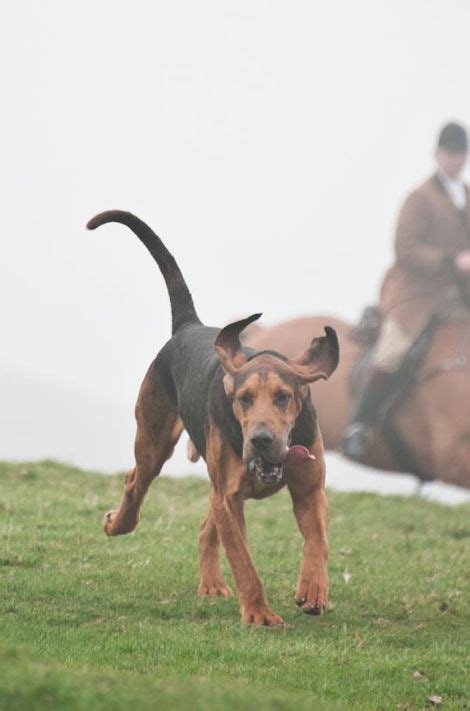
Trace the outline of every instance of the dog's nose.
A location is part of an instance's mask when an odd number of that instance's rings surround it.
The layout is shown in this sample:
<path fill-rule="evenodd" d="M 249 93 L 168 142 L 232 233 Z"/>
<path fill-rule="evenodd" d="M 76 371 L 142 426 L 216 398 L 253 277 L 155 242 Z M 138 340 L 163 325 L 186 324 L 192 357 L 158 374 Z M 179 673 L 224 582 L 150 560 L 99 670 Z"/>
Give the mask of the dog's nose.
<path fill-rule="evenodd" d="M 273 441 L 273 436 L 267 431 L 258 431 L 253 434 L 250 439 L 250 442 L 256 450 L 261 452 L 266 450 L 270 446 Z"/>

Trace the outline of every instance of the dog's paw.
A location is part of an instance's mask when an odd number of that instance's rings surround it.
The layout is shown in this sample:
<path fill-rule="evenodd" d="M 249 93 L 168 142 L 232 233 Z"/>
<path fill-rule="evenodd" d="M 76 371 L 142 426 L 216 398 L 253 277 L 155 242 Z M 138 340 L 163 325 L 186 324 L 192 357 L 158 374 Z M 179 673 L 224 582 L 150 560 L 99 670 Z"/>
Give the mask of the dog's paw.
<path fill-rule="evenodd" d="M 133 531 L 137 524 L 137 518 L 129 515 L 127 517 L 119 516 L 119 511 L 111 510 L 104 515 L 103 524 L 103 529 L 107 536 L 124 535 Z"/>
<path fill-rule="evenodd" d="M 109 536 L 116 535 L 115 531 L 113 531 L 113 523 L 115 519 L 118 512 L 114 510 L 105 513 L 103 520 L 103 528 L 105 533 Z"/>
<path fill-rule="evenodd" d="M 198 588 L 197 594 L 201 596 L 218 596 L 227 597 L 231 595 L 232 591 L 223 579 L 219 580 L 209 581 L 201 581 Z"/>
<path fill-rule="evenodd" d="M 316 616 L 321 615 L 325 611 L 328 597 L 328 584 L 327 580 L 320 581 L 317 579 L 313 579 L 307 582 L 299 582 L 297 589 L 295 601 L 305 614 Z"/>
<path fill-rule="evenodd" d="M 282 617 L 274 613 L 265 605 L 259 606 L 251 605 L 248 603 L 242 607 L 241 612 L 242 622 L 246 624 L 253 624 L 256 626 L 267 626 L 280 627 L 284 625 L 284 622 Z"/>

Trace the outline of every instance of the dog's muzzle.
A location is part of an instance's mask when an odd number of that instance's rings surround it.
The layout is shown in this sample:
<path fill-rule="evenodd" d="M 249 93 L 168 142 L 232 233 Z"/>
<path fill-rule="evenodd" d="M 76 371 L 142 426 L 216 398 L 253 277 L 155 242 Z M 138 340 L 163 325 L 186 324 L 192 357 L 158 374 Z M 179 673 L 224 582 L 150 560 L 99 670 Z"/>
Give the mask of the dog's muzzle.
<path fill-rule="evenodd" d="M 283 474 L 283 467 L 282 463 L 274 464 L 265 459 L 261 456 L 257 456 L 248 463 L 248 468 L 250 472 L 254 473 L 259 482 L 265 485 L 272 486 L 276 485 L 281 481 Z"/>
<path fill-rule="evenodd" d="M 294 465 L 307 460 L 315 460 L 315 456 L 309 452 L 307 448 L 301 445 L 294 445 L 286 448 L 284 456 L 280 463 L 273 463 L 261 456 L 257 456 L 248 462 L 248 468 L 250 472 L 254 473 L 259 482 L 268 486 L 274 486 L 281 482 L 284 474 L 284 464 Z"/>

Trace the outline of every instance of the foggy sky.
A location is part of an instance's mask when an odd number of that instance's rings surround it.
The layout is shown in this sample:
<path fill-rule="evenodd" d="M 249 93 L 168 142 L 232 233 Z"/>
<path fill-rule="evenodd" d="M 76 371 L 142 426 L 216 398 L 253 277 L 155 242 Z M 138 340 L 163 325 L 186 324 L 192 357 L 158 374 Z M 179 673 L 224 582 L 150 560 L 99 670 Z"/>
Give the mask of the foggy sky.
<path fill-rule="evenodd" d="M 85 394 L 132 408 L 141 379 L 154 354 L 169 336 L 170 310 L 164 283 L 149 255 L 125 227 L 113 225 L 88 234 L 83 226 L 96 212 L 111 208 L 129 209 L 150 223 L 174 254 L 190 286 L 200 316 L 206 324 L 221 325 L 238 316 L 263 310 L 265 324 L 301 314 L 333 313 L 353 320 L 365 303 L 375 299 L 381 277 L 390 260 L 394 219 L 403 196 L 433 169 L 432 151 L 438 127 L 450 117 L 469 123 L 468 34 L 470 7 L 459 0 L 328 2 L 109 2 L 66 3 L 57 1 L 2 3 L 0 50 L 3 70 L 1 191 L 3 211 L 0 291 L 2 318 L 0 365 L 38 378 L 53 379 Z M 10 404 L 0 400 L 5 418 Z"/>

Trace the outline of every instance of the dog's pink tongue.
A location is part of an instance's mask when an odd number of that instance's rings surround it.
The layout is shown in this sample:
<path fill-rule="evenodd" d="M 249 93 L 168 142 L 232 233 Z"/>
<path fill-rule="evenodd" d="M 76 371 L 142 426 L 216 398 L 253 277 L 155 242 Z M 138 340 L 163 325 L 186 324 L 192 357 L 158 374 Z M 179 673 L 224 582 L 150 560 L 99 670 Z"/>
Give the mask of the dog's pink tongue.
<path fill-rule="evenodd" d="M 313 460 L 315 459 L 315 456 L 309 452 L 309 451 L 305 446 L 299 445 L 294 445 L 288 448 L 284 457 L 284 462 L 293 463 L 299 463 L 308 459 Z"/>

